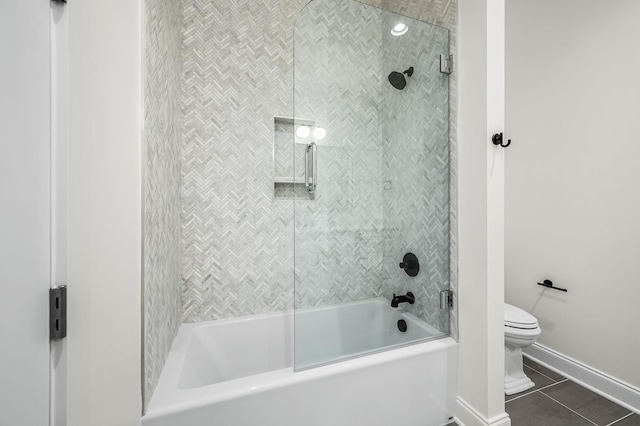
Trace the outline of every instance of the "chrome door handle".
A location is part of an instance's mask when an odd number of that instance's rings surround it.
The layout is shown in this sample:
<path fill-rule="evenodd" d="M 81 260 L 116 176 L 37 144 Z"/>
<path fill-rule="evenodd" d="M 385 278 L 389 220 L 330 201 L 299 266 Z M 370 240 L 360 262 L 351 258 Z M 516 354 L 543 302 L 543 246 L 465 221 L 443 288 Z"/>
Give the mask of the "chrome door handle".
<path fill-rule="evenodd" d="M 305 186 L 308 192 L 314 193 L 317 187 L 317 147 L 315 142 L 311 142 L 307 144 L 305 155 Z"/>

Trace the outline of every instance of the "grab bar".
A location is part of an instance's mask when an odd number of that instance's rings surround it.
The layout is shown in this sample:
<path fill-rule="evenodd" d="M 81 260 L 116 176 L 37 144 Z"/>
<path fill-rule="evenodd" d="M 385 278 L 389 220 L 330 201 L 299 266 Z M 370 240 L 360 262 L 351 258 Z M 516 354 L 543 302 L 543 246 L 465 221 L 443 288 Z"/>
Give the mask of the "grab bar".
<path fill-rule="evenodd" d="M 317 187 L 317 147 L 315 142 L 308 142 L 305 153 L 305 186 L 308 192 L 314 193 Z M 309 170 L 311 167 L 311 173 Z"/>

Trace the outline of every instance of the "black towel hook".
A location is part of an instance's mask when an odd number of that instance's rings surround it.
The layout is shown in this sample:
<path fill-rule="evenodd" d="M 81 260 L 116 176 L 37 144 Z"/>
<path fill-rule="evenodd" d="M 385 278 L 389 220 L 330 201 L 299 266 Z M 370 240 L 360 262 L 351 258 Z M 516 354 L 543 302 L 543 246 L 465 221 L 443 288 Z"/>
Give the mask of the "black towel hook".
<path fill-rule="evenodd" d="M 497 133 L 492 136 L 492 141 L 494 145 L 498 145 L 504 148 L 508 147 L 511 144 L 511 140 L 509 139 L 506 144 L 503 144 L 503 133 Z"/>

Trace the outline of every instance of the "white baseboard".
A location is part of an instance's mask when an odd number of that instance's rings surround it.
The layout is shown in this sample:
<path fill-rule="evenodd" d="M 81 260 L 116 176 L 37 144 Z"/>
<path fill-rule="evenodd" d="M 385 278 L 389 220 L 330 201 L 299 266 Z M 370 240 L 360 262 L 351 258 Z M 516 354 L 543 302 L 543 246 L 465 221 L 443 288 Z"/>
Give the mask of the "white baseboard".
<path fill-rule="evenodd" d="M 506 412 L 503 413 L 490 419 L 487 419 L 465 401 L 459 397 L 456 400 L 456 415 L 454 419 L 458 426 L 511 426 L 511 420 Z"/>
<path fill-rule="evenodd" d="M 542 345 L 535 343 L 535 344 L 523 350 L 524 355 L 552 370 L 567 377 L 581 385 L 602 396 L 630 410 L 640 414 L 640 389 L 619 380 Z"/>

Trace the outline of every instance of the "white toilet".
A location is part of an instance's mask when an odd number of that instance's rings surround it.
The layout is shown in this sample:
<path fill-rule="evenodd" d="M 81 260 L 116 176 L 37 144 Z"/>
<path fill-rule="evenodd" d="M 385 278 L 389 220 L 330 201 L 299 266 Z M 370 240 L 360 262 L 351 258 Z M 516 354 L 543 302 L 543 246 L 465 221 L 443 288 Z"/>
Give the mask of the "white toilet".
<path fill-rule="evenodd" d="M 533 387 L 534 383 L 525 374 L 523 370 L 522 349 L 533 344 L 541 333 L 537 319 L 526 311 L 512 305 L 505 303 L 504 308 L 505 355 L 505 394 L 510 395 L 524 391 Z"/>

